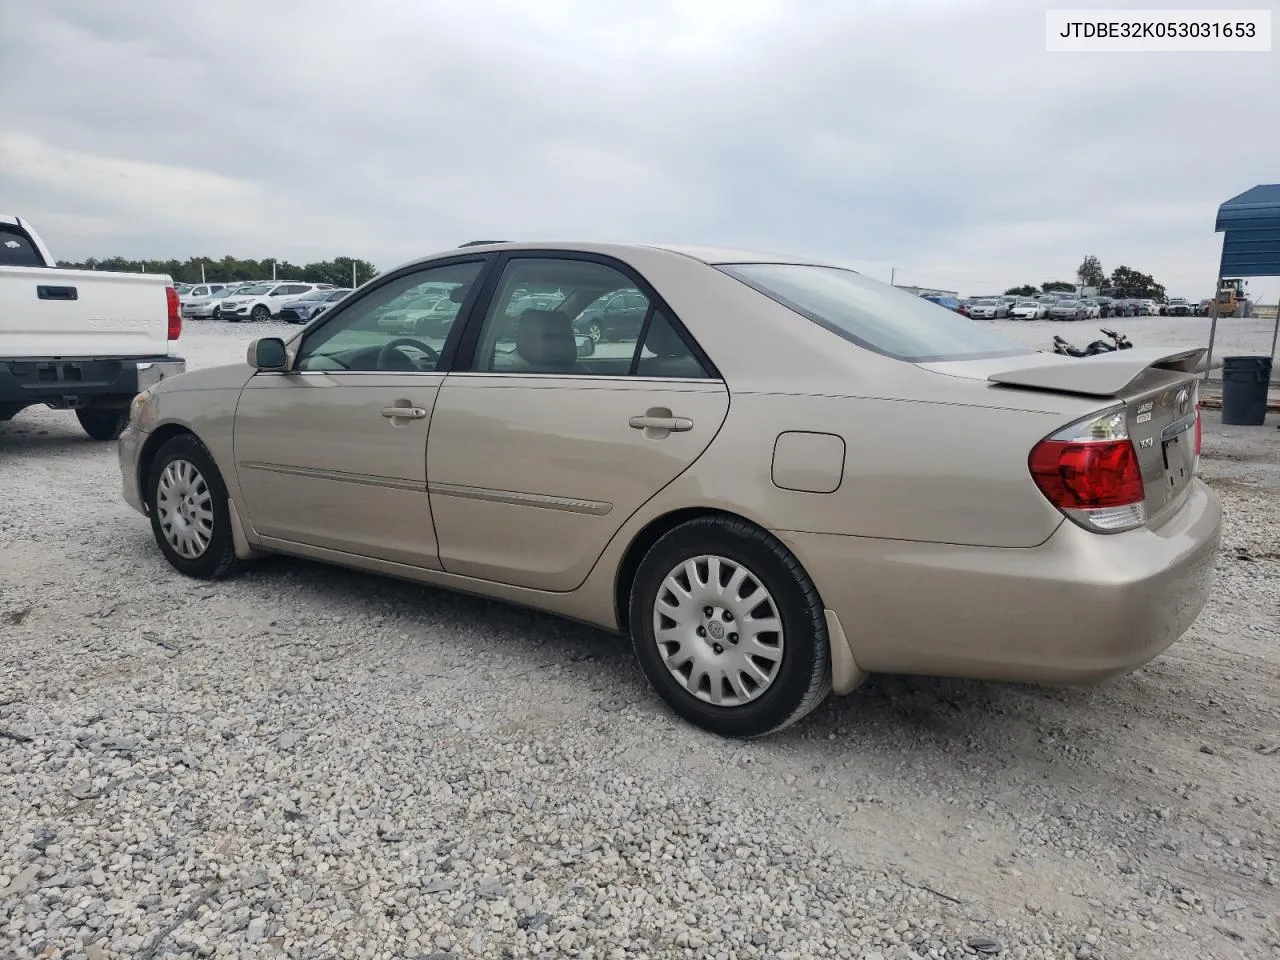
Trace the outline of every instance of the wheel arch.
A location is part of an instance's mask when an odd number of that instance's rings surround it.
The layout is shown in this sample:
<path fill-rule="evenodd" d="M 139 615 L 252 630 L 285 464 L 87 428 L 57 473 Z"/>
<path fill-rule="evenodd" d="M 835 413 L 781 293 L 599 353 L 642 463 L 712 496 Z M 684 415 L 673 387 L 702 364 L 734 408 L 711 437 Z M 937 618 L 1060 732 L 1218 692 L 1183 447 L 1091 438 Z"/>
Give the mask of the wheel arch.
<path fill-rule="evenodd" d="M 188 426 L 180 423 L 167 423 L 161 425 L 148 436 L 139 453 L 137 464 L 137 482 L 141 498 L 149 513 L 151 508 L 148 496 L 147 480 L 156 457 L 165 444 L 178 436 L 189 435 L 203 443 L 198 434 Z"/>
<path fill-rule="evenodd" d="M 776 536 L 756 521 L 736 512 L 712 507 L 696 506 L 675 510 L 651 519 L 632 539 L 619 563 L 614 585 L 614 603 L 616 620 L 620 631 L 626 635 L 629 630 L 630 592 L 641 562 L 646 554 L 659 539 L 678 526 L 695 519 L 714 517 L 747 523 L 776 540 Z M 789 553 L 791 548 L 782 545 Z M 804 568 L 797 556 L 796 561 Z"/>

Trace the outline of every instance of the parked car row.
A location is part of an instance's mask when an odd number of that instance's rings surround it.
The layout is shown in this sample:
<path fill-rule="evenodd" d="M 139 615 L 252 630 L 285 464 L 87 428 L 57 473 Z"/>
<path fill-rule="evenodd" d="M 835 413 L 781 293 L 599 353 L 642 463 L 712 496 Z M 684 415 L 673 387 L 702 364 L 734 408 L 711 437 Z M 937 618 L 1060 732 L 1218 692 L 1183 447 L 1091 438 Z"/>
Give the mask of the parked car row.
<path fill-rule="evenodd" d="M 305 283 L 294 281 L 268 281 L 241 283 L 215 283 L 190 286 L 186 292 L 178 291 L 183 319 L 220 319 L 234 322 L 276 319 L 294 323 L 306 323 L 319 313 L 351 292 L 350 288 L 340 288 L 330 284 Z"/>
<path fill-rule="evenodd" d="M 958 302 L 957 312 L 974 319 L 998 319 L 1078 321 L 1114 317 L 1152 316 L 1164 313 L 1163 307 L 1148 299 L 1123 299 L 1104 296 L 1082 297 L 1069 293 L 1051 293 L 1028 297 L 1017 297 L 1010 295 L 967 298 Z"/>

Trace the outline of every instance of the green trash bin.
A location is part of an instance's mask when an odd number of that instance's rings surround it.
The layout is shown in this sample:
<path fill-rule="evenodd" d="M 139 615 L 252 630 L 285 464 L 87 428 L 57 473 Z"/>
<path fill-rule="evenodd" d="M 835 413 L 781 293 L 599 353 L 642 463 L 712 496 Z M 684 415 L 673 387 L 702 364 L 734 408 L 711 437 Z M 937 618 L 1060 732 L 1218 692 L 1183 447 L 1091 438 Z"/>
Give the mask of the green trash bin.
<path fill-rule="evenodd" d="M 1223 358 L 1223 374 L 1222 421 L 1223 425 L 1262 425 L 1265 421 L 1272 364 L 1271 356 L 1237 356 Z"/>

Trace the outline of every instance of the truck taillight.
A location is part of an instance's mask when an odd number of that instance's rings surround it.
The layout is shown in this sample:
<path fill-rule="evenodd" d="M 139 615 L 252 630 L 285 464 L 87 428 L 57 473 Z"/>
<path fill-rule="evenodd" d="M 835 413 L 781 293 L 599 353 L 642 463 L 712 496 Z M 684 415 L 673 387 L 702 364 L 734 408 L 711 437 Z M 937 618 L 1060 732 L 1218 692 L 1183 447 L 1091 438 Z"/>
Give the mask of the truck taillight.
<path fill-rule="evenodd" d="M 1070 519 L 1093 532 L 1115 533 L 1141 526 L 1145 521 L 1145 492 L 1136 451 L 1128 435 L 1125 408 L 1117 407 L 1071 425 L 1043 440 L 1031 450 L 1029 467 L 1034 481 L 1047 499 Z"/>
<path fill-rule="evenodd" d="M 174 287 L 167 287 L 166 292 L 168 312 L 167 338 L 170 342 L 179 339 L 182 327 L 179 295 Z"/>

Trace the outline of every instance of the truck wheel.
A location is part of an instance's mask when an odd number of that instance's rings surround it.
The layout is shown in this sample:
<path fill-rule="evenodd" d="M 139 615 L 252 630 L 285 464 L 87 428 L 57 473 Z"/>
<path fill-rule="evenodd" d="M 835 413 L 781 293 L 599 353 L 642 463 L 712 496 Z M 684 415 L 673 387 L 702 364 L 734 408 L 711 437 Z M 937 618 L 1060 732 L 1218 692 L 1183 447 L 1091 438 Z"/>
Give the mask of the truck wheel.
<path fill-rule="evenodd" d="M 269 308 L 264 305 L 259 305 L 254 307 L 249 318 L 255 322 L 265 322 L 271 319 L 271 313 Z"/>
<path fill-rule="evenodd" d="M 117 439 L 128 424 L 129 414 L 127 409 L 89 409 L 76 409 L 77 420 L 91 439 L 99 441 L 109 441 Z"/>
<path fill-rule="evenodd" d="M 227 493 L 219 471 L 206 447 L 194 435 L 185 434 L 172 438 L 159 450 L 151 467 L 144 492 L 150 515 L 155 540 L 171 566 L 185 575 L 205 579 L 225 577 L 236 565 Z"/>

